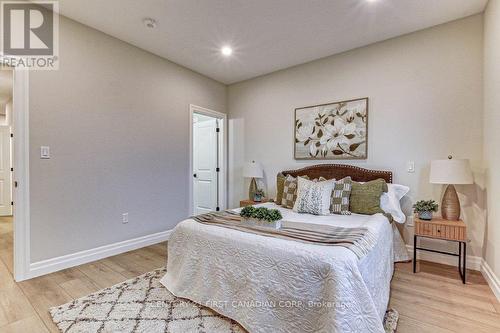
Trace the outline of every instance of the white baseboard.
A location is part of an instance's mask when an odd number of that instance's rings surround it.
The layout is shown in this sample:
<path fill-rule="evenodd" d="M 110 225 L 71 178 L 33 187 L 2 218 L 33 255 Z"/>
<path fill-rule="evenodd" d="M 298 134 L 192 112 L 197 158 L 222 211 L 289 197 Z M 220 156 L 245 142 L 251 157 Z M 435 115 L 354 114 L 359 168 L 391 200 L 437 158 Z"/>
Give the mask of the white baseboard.
<path fill-rule="evenodd" d="M 458 266 L 458 257 L 454 257 L 442 254 L 430 252 L 422 251 L 417 251 L 417 259 L 420 259 L 432 262 L 448 265 L 454 266 Z M 468 255 L 466 265 L 467 263 L 467 269 L 478 270 L 476 271 L 481 271 L 481 268 L 483 260 L 482 257 L 472 256 Z M 407 244 L 406 246 L 411 258 L 413 258 L 413 245 Z"/>
<path fill-rule="evenodd" d="M 30 279 L 39 276 L 55 272 L 64 269 L 80 265 L 112 256 L 133 250 L 152 245 L 168 240 L 172 230 L 161 232 L 140 237 L 107 245 L 62 256 L 32 263 L 29 266 L 29 270 L 26 275 L 26 279 Z"/>
<path fill-rule="evenodd" d="M 499 301 L 500 301 L 500 280 L 495 274 L 491 268 L 485 260 L 483 260 L 483 265 L 482 263 L 481 271 L 493 292 Z"/>

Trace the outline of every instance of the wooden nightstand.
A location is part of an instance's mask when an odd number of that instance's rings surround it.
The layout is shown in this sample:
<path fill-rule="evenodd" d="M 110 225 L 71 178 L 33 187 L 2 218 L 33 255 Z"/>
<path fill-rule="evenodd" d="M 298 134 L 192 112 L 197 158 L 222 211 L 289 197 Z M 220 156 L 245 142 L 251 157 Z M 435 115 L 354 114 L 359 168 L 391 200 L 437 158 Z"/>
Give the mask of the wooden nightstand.
<path fill-rule="evenodd" d="M 416 273 L 416 258 L 417 250 L 421 250 L 431 252 L 455 256 L 458 256 L 458 267 L 460 275 L 464 284 L 466 280 L 466 244 L 467 240 L 466 225 L 462 220 L 456 221 L 450 221 L 439 218 L 434 218 L 430 221 L 425 221 L 415 217 L 414 251 L 413 266 L 413 272 Z M 417 243 L 418 237 L 430 238 L 457 242 L 459 246 L 458 253 L 445 252 L 419 247 Z"/>
<path fill-rule="evenodd" d="M 258 204 L 263 203 L 271 201 L 270 200 L 266 198 L 263 198 L 261 202 L 256 202 L 251 200 L 245 199 L 247 200 L 241 200 L 240 203 L 240 207 L 244 207 Z"/>

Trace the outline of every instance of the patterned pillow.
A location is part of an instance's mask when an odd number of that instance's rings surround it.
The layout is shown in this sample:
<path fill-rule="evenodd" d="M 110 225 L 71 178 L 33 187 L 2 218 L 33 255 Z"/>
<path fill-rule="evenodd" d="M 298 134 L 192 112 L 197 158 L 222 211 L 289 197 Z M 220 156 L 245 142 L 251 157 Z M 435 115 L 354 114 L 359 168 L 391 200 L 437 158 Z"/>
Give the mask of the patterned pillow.
<path fill-rule="evenodd" d="M 330 209 L 331 213 L 336 214 L 347 215 L 351 215 L 349 208 L 349 199 L 351 194 L 352 186 L 352 181 L 350 177 L 346 177 L 342 179 L 337 181 L 336 180 L 331 196 L 331 202 Z"/>
<path fill-rule="evenodd" d="M 297 178 L 294 177 L 288 174 L 285 179 L 283 189 L 281 204 L 283 207 L 292 209 L 294 205 L 295 201 L 297 197 Z M 302 177 L 309 180 L 308 176 L 304 176 Z"/>
<path fill-rule="evenodd" d="M 277 178 L 276 184 L 277 188 L 276 201 L 277 204 L 281 204 L 282 202 L 284 187 L 285 180 L 286 178 L 282 173 L 278 173 Z"/>
<path fill-rule="evenodd" d="M 330 212 L 331 195 L 335 182 L 334 180 L 326 181 L 312 181 L 299 177 L 297 183 L 297 198 L 293 207 L 293 211 L 301 213 L 308 213 L 316 215 L 328 215 Z"/>

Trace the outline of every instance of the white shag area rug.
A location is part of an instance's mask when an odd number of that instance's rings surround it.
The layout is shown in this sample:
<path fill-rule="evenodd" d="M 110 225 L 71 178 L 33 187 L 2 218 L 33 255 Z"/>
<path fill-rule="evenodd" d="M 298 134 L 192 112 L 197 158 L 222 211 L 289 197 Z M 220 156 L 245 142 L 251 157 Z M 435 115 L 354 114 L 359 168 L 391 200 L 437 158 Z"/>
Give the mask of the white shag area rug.
<path fill-rule="evenodd" d="M 163 332 L 174 333 L 184 333 L 188 332 L 197 333 L 207 332 L 216 333 L 246 333 L 245 329 L 236 322 L 217 313 L 210 309 L 185 299 L 179 298 L 170 293 L 159 281 L 165 273 L 165 268 L 161 268 L 145 274 L 57 307 L 50 308 L 50 313 L 54 322 L 61 331 L 67 333 L 117 332 L 124 333 L 136 333 L 140 332 L 155 333 Z M 397 311 L 389 308 L 384 319 L 384 326 L 387 333 L 395 332 L 399 315 Z"/>

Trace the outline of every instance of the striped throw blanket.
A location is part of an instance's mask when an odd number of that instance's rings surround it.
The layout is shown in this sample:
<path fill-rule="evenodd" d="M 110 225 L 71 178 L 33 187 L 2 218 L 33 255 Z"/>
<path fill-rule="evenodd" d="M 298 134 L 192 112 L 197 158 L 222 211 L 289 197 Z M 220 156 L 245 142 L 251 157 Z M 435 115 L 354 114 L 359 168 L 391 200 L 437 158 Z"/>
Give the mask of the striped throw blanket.
<path fill-rule="evenodd" d="M 243 223 L 240 215 L 234 212 L 227 211 L 221 212 L 213 212 L 191 217 L 192 219 L 202 224 L 213 225 L 224 227 L 245 232 L 255 233 L 254 234 L 320 245 L 341 246 L 346 247 L 356 254 L 358 258 L 363 258 L 376 245 L 376 237 L 371 233 L 369 229 L 360 227 L 354 228 L 349 228 L 326 225 L 286 221 L 281 221 L 281 229 L 275 229 Z"/>

